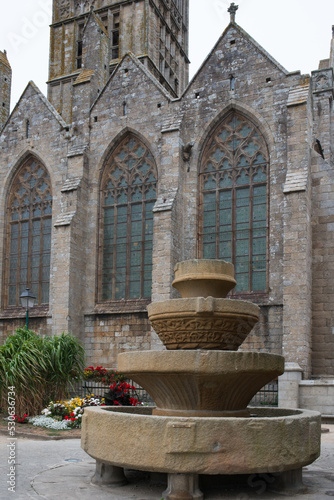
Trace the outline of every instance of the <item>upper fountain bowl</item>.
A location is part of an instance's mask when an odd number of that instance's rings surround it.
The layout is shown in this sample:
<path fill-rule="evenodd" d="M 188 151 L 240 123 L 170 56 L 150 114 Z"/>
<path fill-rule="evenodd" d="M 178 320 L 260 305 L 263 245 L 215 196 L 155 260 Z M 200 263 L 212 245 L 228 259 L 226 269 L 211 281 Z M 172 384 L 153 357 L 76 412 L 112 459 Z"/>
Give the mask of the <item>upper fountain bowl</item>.
<path fill-rule="evenodd" d="M 177 263 L 175 267 L 175 278 L 172 284 L 179 292 L 182 298 L 199 297 L 204 297 L 225 298 L 229 292 L 235 287 L 236 281 L 234 278 L 234 266 L 230 263 L 220 260 L 199 259 L 201 260 L 194 259 Z"/>

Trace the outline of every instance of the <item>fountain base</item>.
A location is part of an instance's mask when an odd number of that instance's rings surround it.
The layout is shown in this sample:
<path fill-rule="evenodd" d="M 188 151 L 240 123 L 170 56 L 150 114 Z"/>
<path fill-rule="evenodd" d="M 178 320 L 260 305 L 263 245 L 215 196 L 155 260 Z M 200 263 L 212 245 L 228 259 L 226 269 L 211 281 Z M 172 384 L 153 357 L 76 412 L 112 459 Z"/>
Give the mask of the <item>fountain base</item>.
<path fill-rule="evenodd" d="M 321 417 L 318 412 L 277 408 L 250 408 L 251 416 L 244 418 L 216 418 L 195 417 L 191 418 L 156 416 L 152 415 L 152 408 L 144 407 L 87 407 L 83 416 L 81 446 L 88 454 L 101 463 L 125 468 L 156 472 L 166 472 L 172 474 L 199 474 L 222 475 L 283 472 L 297 470 L 313 462 L 320 454 Z"/>

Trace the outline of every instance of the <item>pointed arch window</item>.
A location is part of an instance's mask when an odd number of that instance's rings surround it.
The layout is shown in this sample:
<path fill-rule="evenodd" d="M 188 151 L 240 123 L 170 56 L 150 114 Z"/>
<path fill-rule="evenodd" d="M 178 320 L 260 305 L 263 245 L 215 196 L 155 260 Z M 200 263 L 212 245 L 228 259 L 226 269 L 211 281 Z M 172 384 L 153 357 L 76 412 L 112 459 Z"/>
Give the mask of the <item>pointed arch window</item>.
<path fill-rule="evenodd" d="M 234 263 L 237 282 L 236 292 L 266 292 L 267 270 L 268 207 L 268 152 L 265 140 L 255 125 L 241 114 L 233 112 L 220 123 L 208 141 L 203 153 L 200 171 L 199 251 L 202 258 L 223 259 Z"/>
<path fill-rule="evenodd" d="M 49 300 L 51 239 L 52 195 L 50 178 L 44 166 L 34 158 L 29 158 L 19 170 L 12 183 L 7 200 L 7 237 L 6 260 L 6 306 L 20 306 L 19 296 L 28 286 L 36 297 L 36 305 L 48 304 Z"/>
<path fill-rule="evenodd" d="M 100 260 L 99 301 L 117 300 L 124 299 L 149 299 L 151 295 L 152 277 L 153 214 L 153 207 L 156 200 L 156 190 L 157 176 L 155 162 L 148 148 L 134 135 L 128 135 L 114 151 L 106 166 L 101 182 L 100 243 Z"/>

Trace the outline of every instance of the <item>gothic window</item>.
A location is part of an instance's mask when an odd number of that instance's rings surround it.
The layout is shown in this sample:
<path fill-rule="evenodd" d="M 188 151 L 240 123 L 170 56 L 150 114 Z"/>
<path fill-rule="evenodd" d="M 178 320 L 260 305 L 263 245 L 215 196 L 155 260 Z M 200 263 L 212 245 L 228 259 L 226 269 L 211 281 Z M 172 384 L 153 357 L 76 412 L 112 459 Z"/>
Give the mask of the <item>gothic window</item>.
<path fill-rule="evenodd" d="M 129 135 L 116 148 L 107 164 L 102 178 L 101 189 L 101 203 L 100 226 L 101 230 L 100 249 L 100 268 L 99 301 L 150 298 L 151 294 L 152 276 L 153 211 L 153 207 L 156 200 L 156 187 L 157 177 L 154 159 L 146 146 L 133 135 Z"/>
<path fill-rule="evenodd" d="M 36 297 L 38 305 L 49 303 L 50 260 L 51 236 L 52 196 L 50 179 L 44 167 L 36 159 L 30 158 L 20 169 L 14 178 L 7 201 L 7 237 L 6 260 L 6 306 L 19 306 L 19 296 L 27 287 L 31 289 Z"/>
<path fill-rule="evenodd" d="M 199 252 L 203 258 L 228 260 L 234 263 L 237 283 L 236 292 L 264 292 L 266 288 L 268 218 L 268 151 L 263 137 L 252 122 L 234 111 L 226 117 L 217 127 L 205 148 L 201 165 L 200 178 Z"/>

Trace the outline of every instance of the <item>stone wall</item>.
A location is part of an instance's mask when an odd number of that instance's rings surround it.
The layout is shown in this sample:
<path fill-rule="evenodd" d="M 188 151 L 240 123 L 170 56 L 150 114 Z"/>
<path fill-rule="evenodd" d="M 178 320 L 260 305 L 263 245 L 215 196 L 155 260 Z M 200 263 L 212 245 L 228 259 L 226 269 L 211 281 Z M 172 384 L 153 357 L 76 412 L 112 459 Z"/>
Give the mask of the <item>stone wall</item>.
<path fill-rule="evenodd" d="M 146 312 L 142 313 L 103 315 L 89 315 L 85 316 L 84 327 L 84 345 L 87 365 L 102 365 L 105 367 L 117 369 L 117 357 L 119 353 L 134 350 L 150 350 L 151 344 L 151 331 Z"/>
<path fill-rule="evenodd" d="M 334 416 L 333 406 L 334 396 L 334 380 L 329 378 L 328 379 L 316 380 L 303 380 L 299 382 L 299 407 L 320 412 L 324 416 Z"/>
<path fill-rule="evenodd" d="M 312 269 L 313 273 L 312 286 L 312 364 L 313 374 L 318 377 L 325 375 L 334 377 L 334 286 L 334 198 L 333 151 L 333 72 L 331 68 L 325 70 L 312 72 L 313 102 L 314 130 L 314 150 L 312 156 L 312 238 L 313 252 Z"/>

